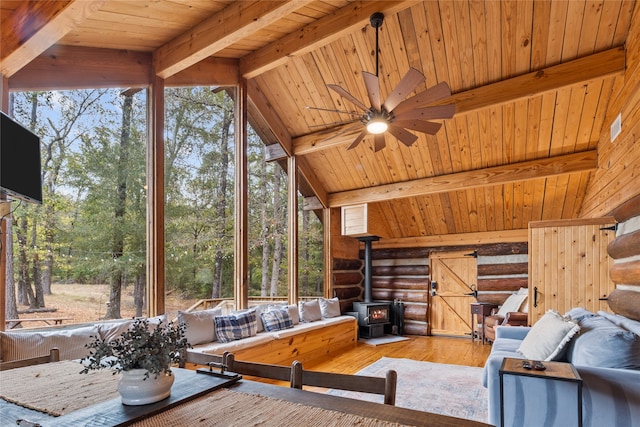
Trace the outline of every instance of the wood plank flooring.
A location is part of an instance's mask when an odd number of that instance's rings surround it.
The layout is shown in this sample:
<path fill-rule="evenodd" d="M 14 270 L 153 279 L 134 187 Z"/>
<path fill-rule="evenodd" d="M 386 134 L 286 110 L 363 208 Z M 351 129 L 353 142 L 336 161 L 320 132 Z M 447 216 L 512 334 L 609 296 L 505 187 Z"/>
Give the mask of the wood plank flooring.
<path fill-rule="evenodd" d="M 410 340 L 376 346 L 367 345 L 359 341 L 356 347 L 343 353 L 335 355 L 329 360 L 322 360 L 305 365 L 306 369 L 353 374 L 383 357 L 405 358 L 423 361 L 479 367 L 483 367 L 492 347 L 478 341 L 472 342 L 470 338 L 445 337 L 441 336 L 408 336 Z"/>

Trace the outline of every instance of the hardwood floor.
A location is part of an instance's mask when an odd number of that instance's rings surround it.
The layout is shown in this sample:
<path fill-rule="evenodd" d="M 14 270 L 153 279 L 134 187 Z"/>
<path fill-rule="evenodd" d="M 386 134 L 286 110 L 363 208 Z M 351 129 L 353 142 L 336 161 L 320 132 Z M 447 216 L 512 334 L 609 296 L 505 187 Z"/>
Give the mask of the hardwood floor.
<path fill-rule="evenodd" d="M 423 361 L 479 367 L 483 367 L 492 347 L 478 341 L 472 342 L 470 338 L 463 338 L 432 336 L 408 336 L 409 340 L 377 346 L 373 346 L 358 342 L 355 348 L 346 352 L 335 355 L 329 360 L 321 360 L 315 363 L 310 363 L 305 368 L 315 370 L 353 374 L 383 357 L 405 358 Z"/>

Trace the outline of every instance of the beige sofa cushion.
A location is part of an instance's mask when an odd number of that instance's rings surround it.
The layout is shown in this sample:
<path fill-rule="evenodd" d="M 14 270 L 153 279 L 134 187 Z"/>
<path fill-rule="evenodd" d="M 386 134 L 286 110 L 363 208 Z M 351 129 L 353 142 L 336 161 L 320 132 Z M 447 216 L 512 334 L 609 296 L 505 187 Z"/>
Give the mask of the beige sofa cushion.
<path fill-rule="evenodd" d="M 56 347 L 60 350 L 60 360 L 69 360 L 82 358 L 88 354 L 88 349 L 84 346 L 100 334 L 97 326 L 91 326 L 67 329 L 63 329 L 23 332 L 4 332 L 0 333 L 0 337 L 2 354 L 0 356 L 3 361 L 11 361 L 40 356 L 48 354 L 50 349 Z"/>

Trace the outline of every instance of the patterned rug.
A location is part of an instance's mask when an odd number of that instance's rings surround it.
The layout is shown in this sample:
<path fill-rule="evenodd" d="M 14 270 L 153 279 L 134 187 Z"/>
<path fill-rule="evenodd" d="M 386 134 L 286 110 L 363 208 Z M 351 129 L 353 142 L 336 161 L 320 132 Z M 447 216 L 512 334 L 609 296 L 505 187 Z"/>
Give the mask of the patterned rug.
<path fill-rule="evenodd" d="M 363 375 L 384 377 L 387 370 L 394 369 L 397 373 L 398 378 L 396 396 L 396 406 L 477 421 L 486 423 L 488 419 L 488 403 L 487 390 L 482 385 L 482 368 L 417 361 L 408 359 L 383 357 L 374 363 L 361 370 L 356 374 Z M 330 394 L 383 403 L 383 396 L 336 390 L 330 390 Z"/>

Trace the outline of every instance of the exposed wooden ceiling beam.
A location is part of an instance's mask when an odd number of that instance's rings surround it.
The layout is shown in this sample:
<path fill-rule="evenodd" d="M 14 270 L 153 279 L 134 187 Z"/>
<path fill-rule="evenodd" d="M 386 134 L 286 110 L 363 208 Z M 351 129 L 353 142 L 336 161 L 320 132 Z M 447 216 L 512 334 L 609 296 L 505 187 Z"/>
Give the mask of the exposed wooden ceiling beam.
<path fill-rule="evenodd" d="M 521 99 L 537 96 L 545 92 L 554 91 L 567 87 L 577 85 L 583 85 L 589 82 L 615 76 L 623 76 L 625 69 L 625 51 L 623 46 L 612 49 L 516 77 L 455 94 L 451 98 L 439 103 L 441 104 L 455 102 L 456 106 L 456 114 L 467 113 L 491 106 L 496 106 Z"/>
<path fill-rule="evenodd" d="M 498 82 L 454 94 L 440 103 L 449 103 L 453 101 L 456 105 L 456 114 L 463 114 L 493 106 L 497 106 L 518 100 L 536 96 L 570 86 L 583 85 L 594 80 L 623 75 L 625 68 L 625 55 L 624 48 L 618 47 L 592 55 Z M 338 133 L 345 125 L 341 125 L 295 138 L 293 140 L 294 154 L 302 155 L 332 147 L 349 142 L 353 139 L 354 133 L 345 134 L 335 139 L 326 139 L 332 134 Z"/>
<path fill-rule="evenodd" d="M 304 157 L 300 157 L 297 159 L 298 167 L 299 172 L 302 176 L 307 182 L 322 205 L 325 207 L 329 207 L 328 194 L 321 181 L 317 176 L 313 170 L 309 165 Z"/>
<path fill-rule="evenodd" d="M 242 58 L 240 62 L 240 72 L 244 78 L 253 78 L 286 62 L 293 56 L 298 56 L 330 43 L 368 23 L 371 13 L 380 12 L 392 14 L 418 3 L 414 0 L 408 1 L 362 1 L 354 2 L 332 14 L 318 20 Z"/>
<path fill-rule="evenodd" d="M 455 191 L 502 184 L 546 178 L 569 173 L 588 172 L 597 169 L 597 154 L 596 150 L 582 152 L 529 161 L 427 178 L 335 193 L 329 193 L 329 204 L 331 208 L 363 203 L 370 203 L 402 198 Z"/>
<path fill-rule="evenodd" d="M 287 153 L 288 157 L 293 154 L 291 136 L 286 127 L 276 112 L 275 106 L 268 102 L 268 101 L 264 94 L 257 84 L 255 80 L 247 80 L 247 86 L 248 96 L 268 125 L 280 144 Z"/>
<path fill-rule="evenodd" d="M 259 113 L 267 124 L 288 158 L 293 155 L 292 149 L 291 136 L 286 127 L 280 118 L 275 112 L 274 108 L 267 100 L 255 81 L 252 79 L 247 81 L 247 90 L 249 98 Z M 305 160 L 301 157 L 297 162 L 297 166 L 299 171 L 311 188 L 316 196 L 324 206 L 328 206 L 328 196 L 326 190 L 322 185 L 320 180 Z"/>
<path fill-rule="evenodd" d="M 452 246 L 481 245 L 491 243 L 516 243 L 528 241 L 528 229 L 515 229 L 513 230 L 506 230 L 483 232 L 426 236 L 399 238 L 384 238 L 372 244 L 375 249 L 381 249 L 417 247 L 443 247 Z"/>
<path fill-rule="evenodd" d="M 103 87 L 145 87 L 150 84 L 151 70 L 151 54 L 147 52 L 141 52 L 107 49 L 101 49 L 71 46 L 53 46 L 14 74 L 9 82 L 11 90 L 22 91 L 45 90 L 64 90 Z"/>
<path fill-rule="evenodd" d="M 10 77 L 54 44 L 103 5 L 106 0 L 73 0 L 71 1 L 28 1 L 19 6 L 3 23 L 0 38 L 2 45 L 0 52 L 0 73 L 6 77 Z"/>
<path fill-rule="evenodd" d="M 233 2 L 222 11 L 206 19 L 195 27 L 156 50 L 154 64 L 156 74 L 165 79 L 174 74 L 218 52 L 236 42 L 270 25 L 294 11 L 313 1 L 311 0 L 291 0 L 284 2 L 275 2 L 241 1 Z"/>

